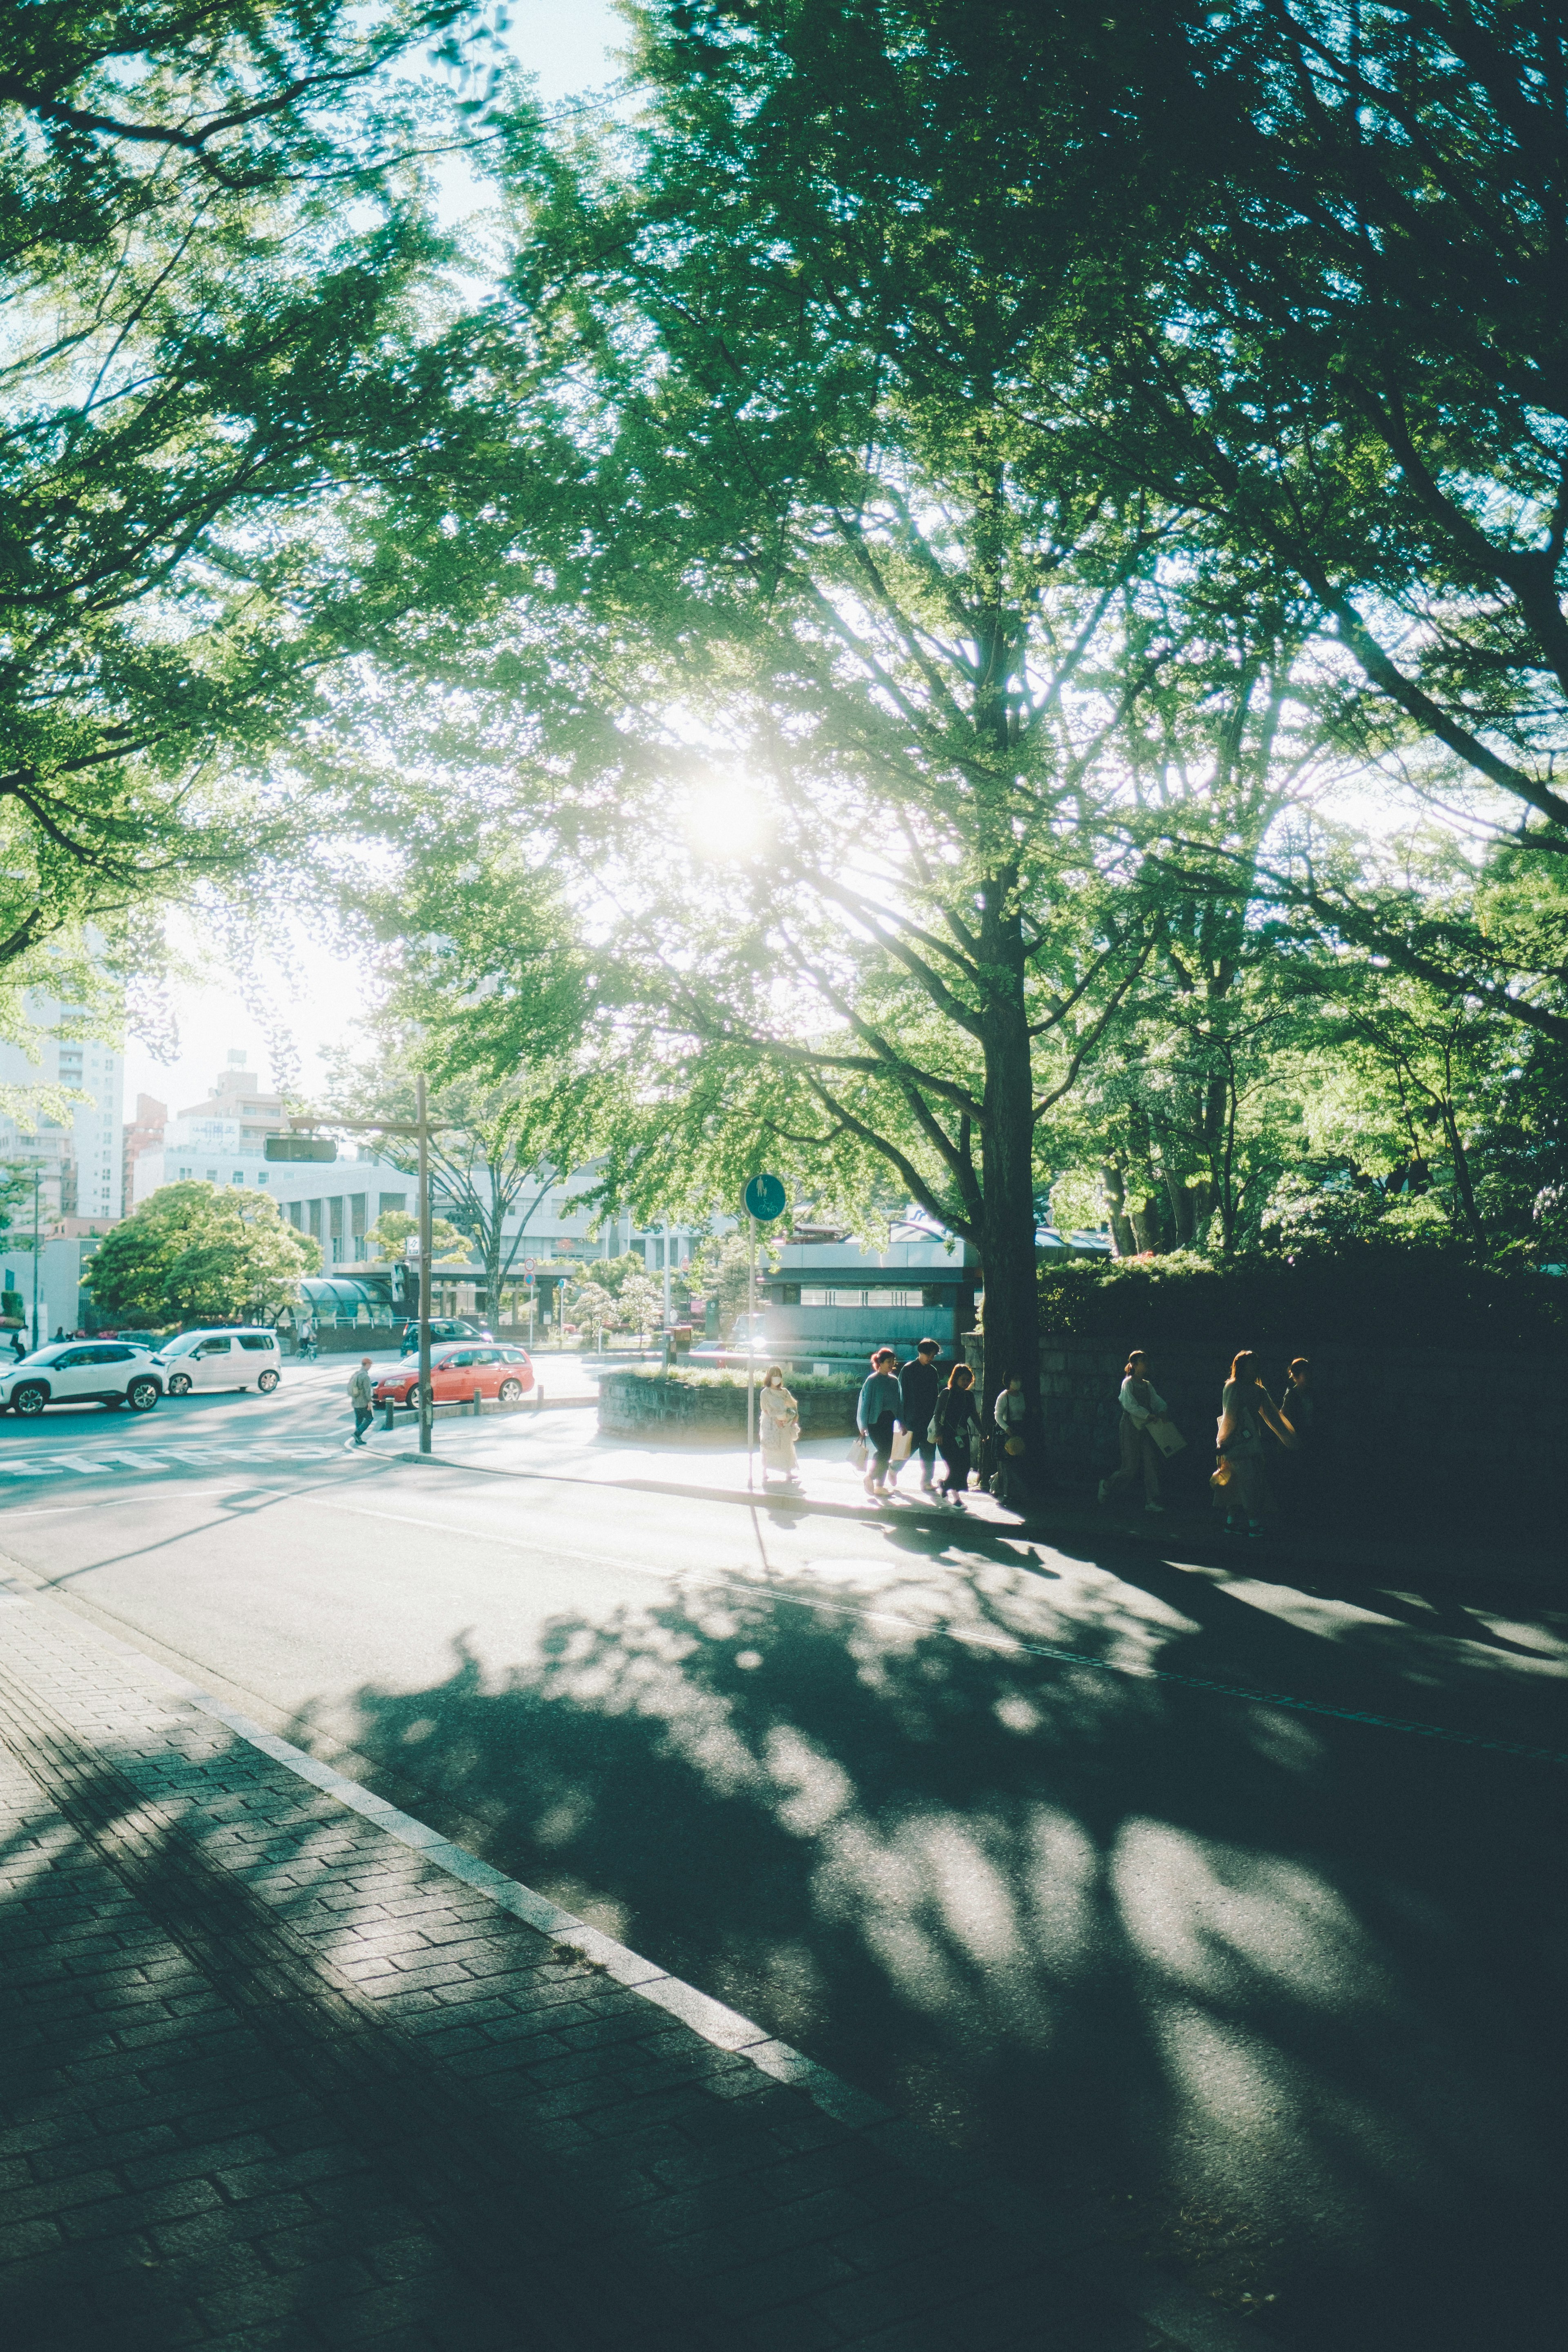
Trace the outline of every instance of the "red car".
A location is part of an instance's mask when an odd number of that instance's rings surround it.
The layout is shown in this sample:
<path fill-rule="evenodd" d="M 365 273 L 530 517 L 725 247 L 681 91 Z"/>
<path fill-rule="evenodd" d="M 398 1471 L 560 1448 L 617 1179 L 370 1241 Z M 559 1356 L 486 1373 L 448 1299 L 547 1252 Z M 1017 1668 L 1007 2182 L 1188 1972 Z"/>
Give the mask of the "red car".
<path fill-rule="evenodd" d="M 536 1384 L 531 1360 L 525 1350 L 506 1344 L 446 1345 L 432 1351 L 431 1391 L 433 1402 L 470 1402 L 476 1388 L 483 1398 L 515 1403 Z M 381 1376 L 374 1391 L 376 1403 L 416 1407 L 419 1400 L 417 1360 Z"/>

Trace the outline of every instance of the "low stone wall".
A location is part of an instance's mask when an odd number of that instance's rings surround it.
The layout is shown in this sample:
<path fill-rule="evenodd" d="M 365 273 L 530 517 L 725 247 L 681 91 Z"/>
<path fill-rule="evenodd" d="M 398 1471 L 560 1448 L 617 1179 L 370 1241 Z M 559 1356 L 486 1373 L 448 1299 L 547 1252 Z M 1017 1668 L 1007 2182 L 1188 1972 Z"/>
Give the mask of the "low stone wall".
<path fill-rule="evenodd" d="M 1372 1364 L 1361 1349 L 1300 1344 L 1260 1352 L 1266 1386 L 1279 1402 L 1290 1353 L 1310 1356 L 1314 1402 L 1311 1477 L 1348 1505 L 1379 1511 L 1406 1510 L 1427 1523 L 1446 1512 L 1507 1524 L 1561 1520 L 1561 1490 L 1568 1452 L 1561 1386 L 1551 1367 L 1535 1368 L 1514 1354 L 1427 1350 Z M 1048 1475 L 1059 1486 L 1089 1491 L 1119 1460 L 1119 1395 L 1126 1354 L 1102 1344 L 1058 1344 L 1042 1341 L 1041 1394 Z M 1167 1475 L 1175 1491 L 1201 1488 L 1213 1466 L 1215 1432 L 1227 1361 L 1206 1347 L 1154 1352 L 1149 1371 L 1188 1444 Z M 979 1376 L 981 1343 L 972 1335 L 965 1349 Z M 1280 1451 L 1266 1440 L 1271 1460 Z"/>
<path fill-rule="evenodd" d="M 746 1392 L 743 1386 L 689 1382 L 631 1372 L 605 1373 L 599 1381 L 598 1425 L 604 1433 L 679 1444 L 734 1443 L 746 1430 Z M 802 1436 L 853 1435 L 858 1382 L 842 1389 L 796 1391 Z"/>

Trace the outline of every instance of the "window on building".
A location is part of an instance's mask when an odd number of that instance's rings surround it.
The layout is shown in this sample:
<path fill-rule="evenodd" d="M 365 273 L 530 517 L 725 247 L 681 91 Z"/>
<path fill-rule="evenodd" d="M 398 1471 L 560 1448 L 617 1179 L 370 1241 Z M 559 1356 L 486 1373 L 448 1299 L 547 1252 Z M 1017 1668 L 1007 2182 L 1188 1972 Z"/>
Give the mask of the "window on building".
<path fill-rule="evenodd" d="M 235 1171 L 231 1181 L 237 1185 L 243 1185 L 245 1181 L 244 1171 Z"/>
<path fill-rule="evenodd" d="M 801 1286 L 798 1302 L 804 1307 L 866 1308 L 920 1307 L 928 1303 L 921 1289 L 819 1288 Z"/>
<path fill-rule="evenodd" d="M 216 1184 L 218 1180 L 218 1171 L 215 1167 L 206 1171 L 206 1181 Z"/>
<path fill-rule="evenodd" d="M 264 1168 L 258 1171 L 257 1181 L 260 1184 L 265 1185 L 268 1183 L 269 1178 L 269 1171 Z"/>

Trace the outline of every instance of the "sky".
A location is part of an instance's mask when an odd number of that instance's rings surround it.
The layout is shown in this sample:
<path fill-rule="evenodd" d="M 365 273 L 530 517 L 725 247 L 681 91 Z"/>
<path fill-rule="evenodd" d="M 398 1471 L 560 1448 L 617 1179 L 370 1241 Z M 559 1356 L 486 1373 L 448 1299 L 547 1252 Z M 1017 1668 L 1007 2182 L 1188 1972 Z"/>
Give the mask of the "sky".
<path fill-rule="evenodd" d="M 352 1041 L 353 1024 L 370 997 L 369 980 L 356 964 L 279 909 L 276 967 L 236 981 L 216 970 L 205 984 L 183 983 L 168 992 L 179 1040 L 174 1059 L 159 1061 L 146 1040 L 132 1034 L 125 1043 L 125 1113 L 132 1117 L 139 1092 L 151 1095 L 174 1111 L 204 1099 L 226 1066 L 230 1050 L 242 1051 L 266 1085 L 276 1086 L 281 1077 L 266 1043 L 266 1027 L 248 1008 L 246 996 L 262 993 L 293 1039 L 305 1093 L 316 1093 L 321 1080 L 321 1047 Z M 536 77 L 541 99 L 556 105 L 582 90 L 599 89 L 617 78 L 618 68 L 607 52 L 624 38 L 624 26 L 604 0 L 510 0 L 508 43 L 525 68 Z"/>

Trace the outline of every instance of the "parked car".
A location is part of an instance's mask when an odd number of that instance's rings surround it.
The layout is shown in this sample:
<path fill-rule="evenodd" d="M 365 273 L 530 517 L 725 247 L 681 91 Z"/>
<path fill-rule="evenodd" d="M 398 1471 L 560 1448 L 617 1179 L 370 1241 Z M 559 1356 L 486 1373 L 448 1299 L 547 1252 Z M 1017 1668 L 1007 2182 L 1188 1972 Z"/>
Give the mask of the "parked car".
<path fill-rule="evenodd" d="M 514 1403 L 535 1386 L 535 1374 L 526 1350 L 509 1345 L 490 1344 L 442 1349 L 432 1355 L 431 1391 L 433 1402 L 468 1402 L 477 1388 L 482 1396 Z M 374 1391 L 376 1402 L 416 1407 L 419 1401 L 417 1364 L 382 1375 Z"/>
<path fill-rule="evenodd" d="M 487 1327 L 465 1318 L 432 1318 L 429 1327 L 432 1345 L 470 1339 L 494 1344 L 494 1335 Z M 416 1318 L 408 1323 L 402 1337 L 401 1352 L 404 1356 L 417 1352 L 419 1343 L 418 1324 Z"/>
<path fill-rule="evenodd" d="M 125 1406 L 141 1412 L 152 1410 L 163 1391 L 163 1381 L 146 1351 L 121 1339 L 49 1343 L 30 1354 L 0 1375 L 0 1410 L 9 1409 L 26 1418 L 39 1414 L 50 1404 L 97 1401 L 111 1408 Z"/>
<path fill-rule="evenodd" d="M 180 1396 L 197 1389 L 208 1391 L 254 1388 L 265 1394 L 277 1390 L 280 1378 L 280 1353 L 277 1332 L 261 1326 L 249 1328 L 188 1331 L 169 1341 L 150 1360 L 161 1375 L 170 1396 Z"/>

